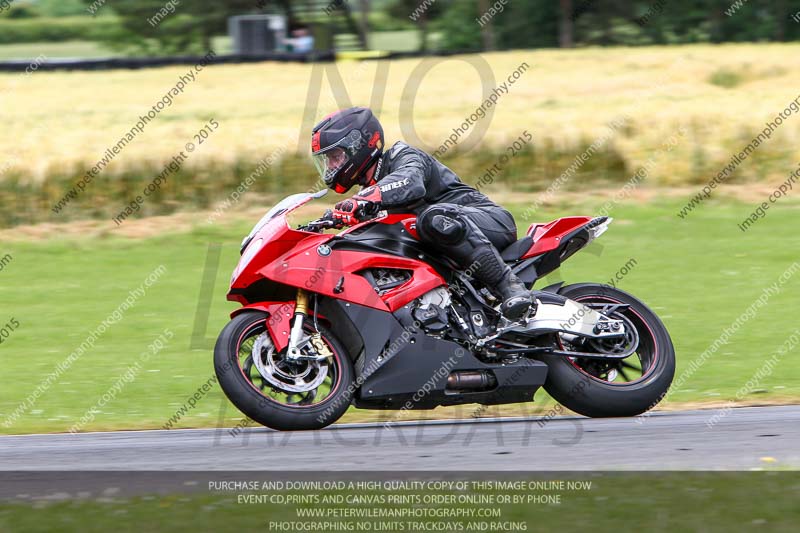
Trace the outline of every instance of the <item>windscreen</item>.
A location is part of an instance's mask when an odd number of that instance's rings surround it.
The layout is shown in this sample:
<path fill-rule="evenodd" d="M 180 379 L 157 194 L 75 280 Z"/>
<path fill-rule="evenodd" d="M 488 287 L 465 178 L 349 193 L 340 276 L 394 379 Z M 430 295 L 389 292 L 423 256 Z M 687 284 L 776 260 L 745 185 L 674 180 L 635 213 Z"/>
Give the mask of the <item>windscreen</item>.
<path fill-rule="evenodd" d="M 290 211 L 298 206 L 303 204 L 310 200 L 319 198 L 327 194 L 328 189 L 323 189 L 314 193 L 307 192 L 290 195 L 279 202 L 268 211 L 256 224 L 248 235 L 243 239 L 241 250 L 243 251 L 247 244 L 260 229 L 273 218 L 282 214 Z"/>

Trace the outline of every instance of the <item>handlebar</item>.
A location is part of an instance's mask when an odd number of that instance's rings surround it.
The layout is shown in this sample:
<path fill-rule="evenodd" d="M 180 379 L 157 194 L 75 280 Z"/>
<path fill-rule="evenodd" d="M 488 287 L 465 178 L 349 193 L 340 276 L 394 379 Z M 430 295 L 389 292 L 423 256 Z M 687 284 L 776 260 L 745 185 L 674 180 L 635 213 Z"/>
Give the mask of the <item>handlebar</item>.
<path fill-rule="evenodd" d="M 300 226 L 312 231 L 319 231 L 330 228 L 336 228 L 337 224 L 332 221 L 317 220 L 309 222 L 306 226 Z"/>
<path fill-rule="evenodd" d="M 325 229 L 340 229 L 345 225 L 340 221 L 334 219 L 332 210 L 327 209 L 321 218 L 309 222 L 305 225 L 298 226 L 298 229 L 304 231 L 321 232 Z M 365 206 L 358 209 L 357 216 L 360 221 L 364 221 L 374 218 L 378 214 L 378 210 L 370 209 Z"/>
<path fill-rule="evenodd" d="M 360 221 L 364 221 L 369 220 L 374 218 L 378 215 L 379 211 L 378 205 L 373 203 L 367 203 L 366 205 L 360 206 L 357 210 L 357 217 Z"/>
<path fill-rule="evenodd" d="M 321 218 L 309 222 L 305 225 L 298 226 L 298 229 L 306 231 L 319 232 L 329 228 L 334 229 L 342 228 L 341 224 L 333 219 L 332 212 L 329 208 L 325 212 Z"/>

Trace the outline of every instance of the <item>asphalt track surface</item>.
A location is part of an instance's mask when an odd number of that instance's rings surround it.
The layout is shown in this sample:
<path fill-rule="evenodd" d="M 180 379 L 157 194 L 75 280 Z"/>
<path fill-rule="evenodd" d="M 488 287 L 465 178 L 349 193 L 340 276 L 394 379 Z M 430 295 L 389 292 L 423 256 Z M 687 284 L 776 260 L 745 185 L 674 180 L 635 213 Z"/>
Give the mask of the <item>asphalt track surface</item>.
<path fill-rule="evenodd" d="M 344 424 L 319 431 L 281 433 L 262 428 L 249 428 L 234 436 L 225 429 L 171 430 L 13 436 L 0 437 L 0 471 L 105 470 L 218 470 L 312 471 L 319 472 L 344 471 L 519 471 L 668 470 L 749 470 L 759 468 L 800 469 L 800 406 L 743 408 L 731 410 L 710 428 L 707 423 L 719 410 L 656 412 L 645 418 L 589 419 L 577 417 L 494 419 L 416 423 L 403 422 L 387 427 L 382 424 Z"/>

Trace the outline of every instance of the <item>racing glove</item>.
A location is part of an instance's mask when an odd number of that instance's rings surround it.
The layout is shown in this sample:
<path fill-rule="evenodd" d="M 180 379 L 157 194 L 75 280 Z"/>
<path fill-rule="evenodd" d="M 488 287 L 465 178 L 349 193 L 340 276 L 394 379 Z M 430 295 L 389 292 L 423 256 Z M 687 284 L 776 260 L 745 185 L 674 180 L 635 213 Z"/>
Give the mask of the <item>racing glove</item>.
<path fill-rule="evenodd" d="M 332 216 L 335 221 L 343 225 L 350 226 L 375 215 L 380 210 L 381 200 L 381 195 L 380 190 L 376 185 L 363 190 L 349 199 L 338 203 L 334 207 Z"/>
<path fill-rule="evenodd" d="M 358 223 L 357 213 L 359 208 L 358 202 L 351 199 L 349 199 L 335 204 L 332 214 L 333 220 L 338 224 L 344 226 L 350 226 Z"/>

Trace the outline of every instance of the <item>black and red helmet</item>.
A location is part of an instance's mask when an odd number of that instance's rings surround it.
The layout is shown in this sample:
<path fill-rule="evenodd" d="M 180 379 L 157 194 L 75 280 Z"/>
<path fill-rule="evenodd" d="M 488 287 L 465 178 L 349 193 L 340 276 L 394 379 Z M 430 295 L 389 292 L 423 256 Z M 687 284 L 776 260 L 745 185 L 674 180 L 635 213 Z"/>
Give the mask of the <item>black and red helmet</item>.
<path fill-rule="evenodd" d="M 316 167 L 326 185 L 338 193 L 344 193 L 359 182 L 364 186 L 363 175 L 381 156 L 384 143 L 383 130 L 380 123 L 369 108 L 354 107 L 336 112 L 326 117 L 312 129 L 312 157 Z"/>

